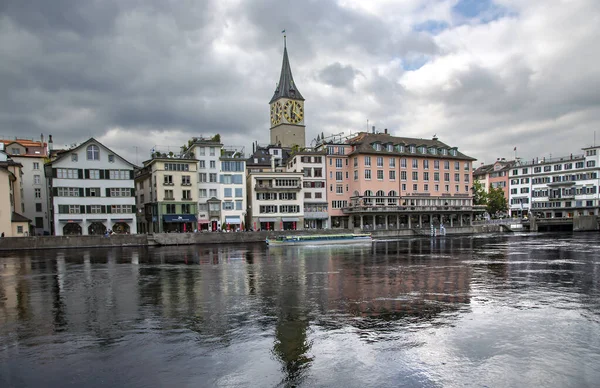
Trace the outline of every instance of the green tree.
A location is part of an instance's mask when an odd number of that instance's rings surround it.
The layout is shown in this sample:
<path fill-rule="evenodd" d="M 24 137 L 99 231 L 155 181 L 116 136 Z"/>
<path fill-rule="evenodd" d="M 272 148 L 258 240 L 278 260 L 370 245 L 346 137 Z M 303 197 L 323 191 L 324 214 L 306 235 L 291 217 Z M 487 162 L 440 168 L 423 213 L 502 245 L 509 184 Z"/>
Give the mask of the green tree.
<path fill-rule="evenodd" d="M 506 198 L 505 198 L 503 189 L 499 187 L 497 188 L 493 188 L 490 186 L 487 196 L 487 200 L 486 209 L 489 214 L 493 216 L 499 212 L 508 212 L 508 206 Z"/>
<path fill-rule="evenodd" d="M 218 142 L 220 143 L 221 141 L 220 133 L 219 135 L 218 133 L 212 137 L 211 140 L 211 141 Z"/>
<path fill-rule="evenodd" d="M 473 197 L 474 205 L 487 205 L 487 194 L 484 187 L 479 180 L 475 180 L 473 184 L 473 191 L 474 199 Z"/>

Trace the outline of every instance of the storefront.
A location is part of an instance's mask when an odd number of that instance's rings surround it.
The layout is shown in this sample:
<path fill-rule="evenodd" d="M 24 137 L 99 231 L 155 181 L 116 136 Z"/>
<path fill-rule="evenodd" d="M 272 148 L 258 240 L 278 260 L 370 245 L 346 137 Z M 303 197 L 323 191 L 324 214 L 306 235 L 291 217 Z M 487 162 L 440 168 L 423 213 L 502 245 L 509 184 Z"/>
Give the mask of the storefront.
<path fill-rule="evenodd" d="M 276 218 L 259 218 L 259 230 L 264 230 L 262 231 L 269 230 L 274 230 L 276 221 L 277 221 Z"/>
<path fill-rule="evenodd" d="M 235 216 L 227 216 L 226 215 L 224 224 L 223 229 L 227 231 L 236 231 L 241 229 L 242 225 L 240 218 L 241 217 Z"/>
<path fill-rule="evenodd" d="M 197 219 L 195 215 L 187 214 L 183 214 L 179 215 L 163 215 L 163 231 L 166 233 L 185 233 L 194 232 L 197 227 Z"/>
<path fill-rule="evenodd" d="M 291 217 L 282 217 L 282 221 L 281 224 L 282 230 L 297 230 L 298 228 L 299 218 Z"/>
<path fill-rule="evenodd" d="M 88 235 L 103 235 L 106 233 L 107 229 L 105 223 L 108 219 L 88 219 Z"/>
<path fill-rule="evenodd" d="M 68 220 L 59 220 L 60 223 L 64 223 L 65 224 L 62 228 L 62 235 L 67 236 L 82 235 L 82 230 L 81 223 L 84 221 L 81 219 L 70 219 Z"/>
<path fill-rule="evenodd" d="M 115 219 L 112 220 L 113 224 L 111 229 L 113 233 L 118 234 L 130 234 L 130 226 L 129 224 L 133 222 L 133 219 L 118 219 L 114 220 Z"/>

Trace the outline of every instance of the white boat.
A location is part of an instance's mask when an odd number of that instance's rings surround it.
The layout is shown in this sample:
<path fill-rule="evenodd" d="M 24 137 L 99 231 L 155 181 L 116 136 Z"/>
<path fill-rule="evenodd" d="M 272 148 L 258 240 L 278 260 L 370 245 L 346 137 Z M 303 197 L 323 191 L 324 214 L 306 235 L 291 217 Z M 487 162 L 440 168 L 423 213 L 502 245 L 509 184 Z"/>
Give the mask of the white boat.
<path fill-rule="evenodd" d="M 295 235 L 279 236 L 274 239 L 266 239 L 267 246 L 280 246 L 303 245 L 320 245 L 343 244 L 358 244 L 356 243 L 368 244 L 372 243 L 372 236 L 368 233 L 364 233 L 360 234 L 330 234 L 308 235 Z"/>

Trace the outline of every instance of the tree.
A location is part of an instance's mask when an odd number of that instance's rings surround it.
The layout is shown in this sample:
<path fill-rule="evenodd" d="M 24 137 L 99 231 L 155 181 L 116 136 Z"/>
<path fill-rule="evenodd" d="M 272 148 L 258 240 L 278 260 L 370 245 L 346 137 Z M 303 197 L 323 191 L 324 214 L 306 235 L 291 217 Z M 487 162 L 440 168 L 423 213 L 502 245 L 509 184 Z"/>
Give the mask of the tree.
<path fill-rule="evenodd" d="M 487 194 L 485 191 L 484 187 L 479 180 L 475 180 L 473 184 L 473 192 L 474 198 L 473 196 L 474 205 L 487 205 Z"/>
<path fill-rule="evenodd" d="M 221 141 L 220 133 L 219 135 L 218 133 L 212 137 L 211 140 L 211 141 L 220 143 Z"/>
<path fill-rule="evenodd" d="M 487 195 L 487 199 L 486 210 L 490 215 L 494 215 L 500 212 L 508 212 L 508 206 L 506 198 L 505 198 L 503 189 L 499 187 L 497 188 L 492 188 L 490 185 L 489 191 Z"/>

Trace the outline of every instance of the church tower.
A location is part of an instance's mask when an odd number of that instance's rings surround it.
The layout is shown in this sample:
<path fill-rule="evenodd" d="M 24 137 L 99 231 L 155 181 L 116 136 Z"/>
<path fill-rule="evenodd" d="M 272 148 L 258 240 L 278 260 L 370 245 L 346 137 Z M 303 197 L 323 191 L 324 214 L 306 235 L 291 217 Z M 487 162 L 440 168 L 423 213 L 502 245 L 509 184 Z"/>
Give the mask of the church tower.
<path fill-rule="evenodd" d="M 270 134 L 270 144 L 280 144 L 284 147 L 292 147 L 295 145 L 305 147 L 304 103 L 304 99 L 294 82 L 289 62 L 286 44 L 286 40 L 284 35 L 284 44 L 283 61 L 281 70 L 280 79 L 270 103 L 270 119 L 271 123 Z"/>

